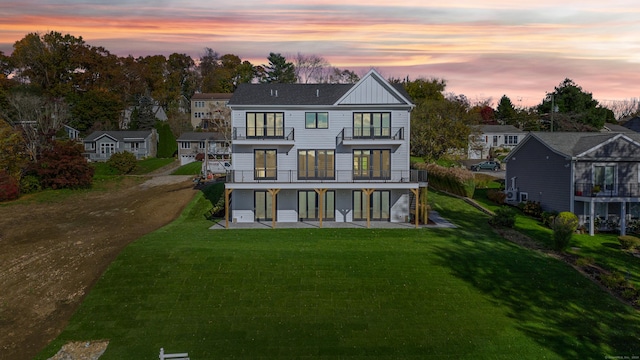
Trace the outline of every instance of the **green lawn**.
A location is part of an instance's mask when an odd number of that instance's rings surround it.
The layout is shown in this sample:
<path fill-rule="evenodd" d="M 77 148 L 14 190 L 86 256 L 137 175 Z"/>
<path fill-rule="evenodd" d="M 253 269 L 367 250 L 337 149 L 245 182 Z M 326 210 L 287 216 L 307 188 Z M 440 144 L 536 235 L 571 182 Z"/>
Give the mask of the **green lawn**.
<path fill-rule="evenodd" d="M 106 339 L 111 343 L 101 359 L 156 359 L 160 346 L 169 352 L 189 352 L 191 359 L 245 358 L 282 359 L 300 358 L 477 359 L 602 359 L 608 356 L 640 355 L 640 314 L 604 292 L 562 262 L 525 250 L 497 237 L 488 226 L 486 216 L 462 202 L 431 191 L 429 199 L 434 209 L 461 227 L 457 229 L 388 230 L 342 229 L 206 230 L 210 223 L 203 219 L 201 211 L 210 201 L 200 194 L 177 221 L 127 246 L 91 291 L 64 331 L 37 359 L 52 356 L 66 341 Z"/>
<path fill-rule="evenodd" d="M 201 173 L 202 169 L 202 162 L 200 161 L 195 161 L 180 167 L 173 172 L 172 175 L 198 175 Z"/>

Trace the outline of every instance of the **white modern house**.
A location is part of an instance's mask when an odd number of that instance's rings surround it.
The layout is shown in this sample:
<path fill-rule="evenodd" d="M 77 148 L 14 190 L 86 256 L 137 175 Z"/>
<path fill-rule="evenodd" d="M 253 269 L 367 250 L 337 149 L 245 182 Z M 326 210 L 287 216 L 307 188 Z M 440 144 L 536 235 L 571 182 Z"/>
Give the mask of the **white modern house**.
<path fill-rule="evenodd" d="M 365 220 L 368 226 L 371 221 L 409 222 L 413 211 L 418 211 L 419 190 L 426 187 L 426 171 L 410 170 L 410 113 L 414 105 L 400 84 L 392 85 L 373 69 L 356 84 L 241 84 L 227 105 L 232 110 L 232 158 L 233 170 L 229 172 L 225 186 L 226 222 L 271 222 L 273 227 L 279 222 L 320 221 L 351 222 Z"/>

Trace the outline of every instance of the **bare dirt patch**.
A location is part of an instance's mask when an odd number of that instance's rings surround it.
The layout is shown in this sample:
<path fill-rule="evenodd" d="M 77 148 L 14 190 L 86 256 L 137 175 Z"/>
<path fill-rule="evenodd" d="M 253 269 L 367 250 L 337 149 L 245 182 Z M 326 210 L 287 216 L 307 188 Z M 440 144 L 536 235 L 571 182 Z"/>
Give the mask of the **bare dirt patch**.
<path fill-rule="evenodd" d="M 0 207 L 0 339 L 0 357 L 4 359 L 31 359 L 63 330 L 69 319 L 90 289 L 123 248 L 136 239 L 167 224 L 176 218 L 197 192 L 188 177 L 172 176 L 157 176 L 144 183 L 138 178 L 129 178 L 108 191 L 96 191 L 74 194 L 64 200 L 51 203 L 22 202 Z"/>

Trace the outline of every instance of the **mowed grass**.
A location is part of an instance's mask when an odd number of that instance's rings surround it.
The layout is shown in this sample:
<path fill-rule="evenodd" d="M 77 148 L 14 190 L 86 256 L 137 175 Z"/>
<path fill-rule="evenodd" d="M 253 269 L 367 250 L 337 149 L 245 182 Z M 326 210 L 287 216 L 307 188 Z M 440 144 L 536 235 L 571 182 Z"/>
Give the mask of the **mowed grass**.
<path fill-rule="evenodd" d="M 205 230 L 208 224 L 196 210 L 209 200 L 200 195 L 177 221 L 140 239 L 125 249 L 93 288 L 64 331 L 38 358 L 47 359 L 66 342 L 105 339 L 111 341 L 102 359 L 156 359 L 161 346 L 168 352 L 188 352 L 191 359 L 253 358 L 272 359 L 312 358 L 465 359 L 601 359 L 607 357 L 640 355 L 640 317 L 635 310 L 618 302 L 564 263 L 520 248 L 497 237 L 486 224 L 487 217 L 460 201 L 431 192 L 430 201 L 435 209 L 461 227 L 457 229 L 388 230 L 344 229 Z"/>
<path fill-rule="evenodd" d="M 200 161 L 197 161 L 181 166 L 174 171 L 173 170 L 172 175 L 198 175 L 201 173 L 202 167 L 202 162 Z"/>

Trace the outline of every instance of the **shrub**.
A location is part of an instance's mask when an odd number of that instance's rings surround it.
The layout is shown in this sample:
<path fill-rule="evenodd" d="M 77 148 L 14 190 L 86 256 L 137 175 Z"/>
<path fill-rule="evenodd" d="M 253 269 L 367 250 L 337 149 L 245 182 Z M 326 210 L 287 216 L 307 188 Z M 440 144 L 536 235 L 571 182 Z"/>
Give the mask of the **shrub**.
<path fill-rule="evenodd" d="M 20 181 L 20 194 L 28 194 L 37 192 L 43 190 L 39 180 L 37 176 L 33 175 L 24 175 Z"/>
<path fill-rule="evenodd" d="M 617 272 L 613 272 L 609 274 L 603 274 L 600 276 L 600 280 L 602 284 L 606 287 L 610 289 L 615 289 L 622 286 L 626 283 L 626 281 L 621 273 Z"/>
<path fill-rule="evenodd" d="M 464 197 L 473 197 L 475 186 L 474 174 L 470 171 L 462 168 L 448 168 L 440 166 L 436 164 L 422 164 L 418 163 L 413 166 L 417 169 L 426 169 L 428 172 L 429 185 L 436 189 L 446 191 Z"/>
<path fill-rule="evenodd" d="M 552 228 L 553 222 L 558 213 L 557 211 L 542 211 L 541 215 L 540 216 L 542 224 L 547 227 Z"/>
<path fill-rule="evenodd" d="M 497 227 L 501 227 L 514 228 L 515 222 L 516 212 L 512 208 L 508 206 L 502 206 L 495 211 L 495 215 L 489 220 L 490 225 Z"/>
<path fill-rule="evenodd" d="M 553 239 L 556 250 L 564 250 L 568 247 L 571 240 L 573 234 L 576 231 L 579 224 L 579 220 L 577 216 L 570 212 L 560 212 L 555 218 L 553 224 Z"/>
<path fill-rule="evenodd" d="M 158 142 L 157 157 L 160 158 L 172 158 L 177 151 L 177 142 L 175 137 L 168 123 L 164 122 L 158 122 L 156 126 L 159 140 Z"/>
<path fill-rule="evenodd" d="M 639 247 L 640 245 L 640 238 L 634 236 L 628 235 L 624 235 L 622 236 L 618 236 L 618 240 L 620 243 L 622 249 L 628 250 L 632 250 Z"/>
<path fill-rule="evenodd" d="M 631 287 L 625 287 L 621 293 L 622 298 L 626 300 L 632 300 L 638 297 L 638 292 L 635 288 Z"/>
<path fill-rule="evenodd" d="M 123 151 L 125 152 L 113 153 L 107 162 L 108 166 L 114 169 L 120 174 L 128 174 L 132 172 L 136 168 L 137 164 L 137 160 L 135 155 L 129 152 Z"/>
<path fill-rule="evenodd" d="M 504 204 L 506 199 L 506 195 L 503 191 L 499 191 L 495 189 L 489 189 L 487 192 L 487 198 L 491 201 L 495 203 L 500 205 Z"/>
<path fill-rule="evenodd" d="M 82 145 L 74 143 L 70 141 L 56 141 L 50 151 L 43 152 L 31 169 L 39 178 L 43 188 L 50 188 L 54 189 L 65 188 L 82 188 L 91 186 L 94 170 L 82 155 L 83 149 Z"/>
<path fill-rule="evenodd" d="M 18 181 L 5 170 L 0 170 L 0 201 L 5 201 L 14 200 L 18 198 L 20 193 L 19 192 L 19 185 Z"/>
<path fill-rule="evenodd" d="M 541 218 L 542 212 L 542 208 L 540 203 L 535 201 L 526 201 L 519 206 L 522 210 L 524 214 L 538 219 Z"/>
<path fill-rule="evenodd" d="M 595 259 L 592 257 L 580 257 L 575 261 L 576 266 L 581 267 L 592 265 L 595 263 Z"/>

